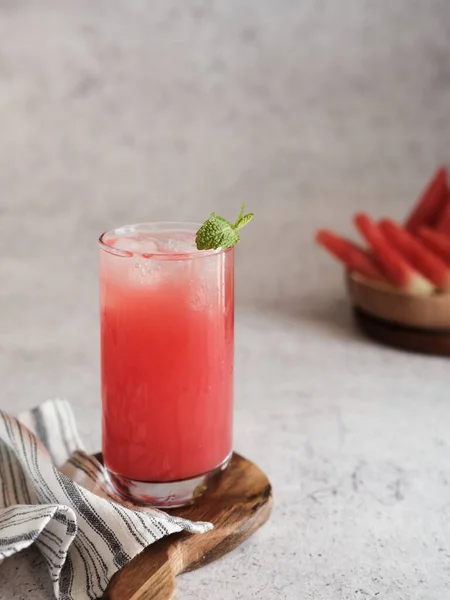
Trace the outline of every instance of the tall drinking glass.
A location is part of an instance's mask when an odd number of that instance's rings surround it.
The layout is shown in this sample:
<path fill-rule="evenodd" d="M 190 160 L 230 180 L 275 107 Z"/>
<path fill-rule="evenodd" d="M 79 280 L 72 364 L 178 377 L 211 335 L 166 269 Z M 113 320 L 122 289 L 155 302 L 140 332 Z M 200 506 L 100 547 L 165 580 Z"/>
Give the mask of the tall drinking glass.
<path fill-rule="evenodd" d="M 102 422 L 102 445 L 104 461 L 114 488 L 127 499 L 161 507 L 178 506 L 191 502 L 204 490 L 213 475 L 227 466 L 232 449 L 233 375 L 234 343 L 234 249 L 198 251 L 195 246 L 195 233 L 200 225 L 181 223 L 146 223 L 127 226 L 105 232 L 100 239 Z"/>

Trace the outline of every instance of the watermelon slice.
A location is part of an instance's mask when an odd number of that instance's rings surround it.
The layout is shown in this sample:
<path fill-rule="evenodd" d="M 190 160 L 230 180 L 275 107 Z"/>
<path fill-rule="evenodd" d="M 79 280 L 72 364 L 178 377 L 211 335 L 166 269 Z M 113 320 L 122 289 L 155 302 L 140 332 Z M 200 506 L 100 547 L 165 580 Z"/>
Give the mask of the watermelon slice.
<path fill-rule="evenodd" d="M 379 224 L 381 231 L 390 244 L 420 273 L 435 285 L 438 290 L 450 291 L 450 270 L 443 261 L 426 247 L 416 238 L 393 221 L 389 219 L 384 219 Z"/>
<path fill-rule="evenodd" d="M 445 205 L 448 193 L 447 178 L 447 173 L 445 167 L 440 167 L 437 171 L 417 202 L 415 207 L 405 223 L 405 227 L 409 232 L 414 233 L 422 226 L 435 226 L 439 216 Z"/>
<path fill-rule="evenodd" d="M 429 295 L 434 291 L 434 287 L 431 282 L 415 270 L 391 244 L 386 239 L 379 227 L 368 215 L 362 213 L 355 215 L 354 220 L 356 227 L 369 244 L 379 264 L 382 271 L 390 283 L 406 292 L 421 295 Z"/>
<path fill-rule="evenodd" d="M 439 216 L 439 218 L 435 228 L 437 231 L 450 236 L 450 196 L 447 196 L 446 203 Z"/>
<path fill-rule="evenodd" d="M 422 242 L 449 266 L 450 266 L 450 237 L 442 233 L 426 227 L 419 228 L 418 234 Z"/>
<path fill-rule="evenodd" d="M 370 279 L 386 282 L 386 280 L 379 268 L 374 259 L 355 244 L 346 239 L 339 236 L 328 230 L 323 229 L 316 232 L 316 242 L 328 250 L 334 256 L 342 262 L 352 271 L 354 271 Z"/>

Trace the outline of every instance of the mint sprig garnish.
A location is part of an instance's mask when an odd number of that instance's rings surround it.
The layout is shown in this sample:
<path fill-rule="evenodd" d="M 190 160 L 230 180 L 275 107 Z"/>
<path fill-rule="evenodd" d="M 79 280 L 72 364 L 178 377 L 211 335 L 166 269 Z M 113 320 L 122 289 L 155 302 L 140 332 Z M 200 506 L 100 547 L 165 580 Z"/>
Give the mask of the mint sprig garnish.
<path fill-rule="evenodd" d="M 217 215 L 213 212 L 210 217 L 200 228 L 196 234 L 196 246 L 198 250 L 205 250 L 223 248 L 231 248 L 240 240 L 240 236 L 236 231 L 249 223 L 253 219 L 254 213 L 245 214 L 245 205 L 243 202 L 241 211 L 234 225 L 226 219 Z"/>

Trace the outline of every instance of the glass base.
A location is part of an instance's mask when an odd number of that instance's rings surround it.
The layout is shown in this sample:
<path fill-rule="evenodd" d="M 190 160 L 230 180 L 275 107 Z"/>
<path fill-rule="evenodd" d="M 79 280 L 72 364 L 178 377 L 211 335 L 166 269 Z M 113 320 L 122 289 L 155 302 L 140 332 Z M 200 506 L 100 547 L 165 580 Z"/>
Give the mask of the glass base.
<path fill-rule="evenodd" d="M 172 508 L 184 506 L 194 503 L 212 484 L 216 476 L 228 466 L 232 454 L 230 453 L 225 460 L 212 470 L 204 474 L 191 478 L 178 481 L 164 482 L 147 482 L 129 479 L 125 477 L 118 475 L 111 471 L 107 470 L 110 482 L 115 491 L 126 500 L 135 504 L 151 506 L 158 508 Z"/>

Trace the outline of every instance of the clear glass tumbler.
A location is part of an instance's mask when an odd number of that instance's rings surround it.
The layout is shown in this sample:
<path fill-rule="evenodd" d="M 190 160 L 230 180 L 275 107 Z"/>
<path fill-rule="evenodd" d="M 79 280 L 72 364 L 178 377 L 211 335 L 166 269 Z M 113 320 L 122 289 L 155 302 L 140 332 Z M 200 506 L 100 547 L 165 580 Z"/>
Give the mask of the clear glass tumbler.
<path fill-rule="evenodd" d="M 104 461 L 114 488 L 127 499 L 160 507 L 180 506 L 191 502 L 206 489 L 209 478 L 227 466 L 232 450 L 234 340 L 234 250 L 198 251 L 195 246 L 195 233 L 201 225 L 185 223 L 146 223 L 121 227 L 104 233 L 100 238 L 101 335 L 102 421 L 102 445 Z"/>

